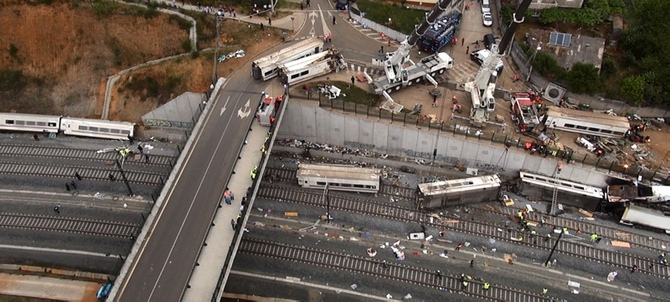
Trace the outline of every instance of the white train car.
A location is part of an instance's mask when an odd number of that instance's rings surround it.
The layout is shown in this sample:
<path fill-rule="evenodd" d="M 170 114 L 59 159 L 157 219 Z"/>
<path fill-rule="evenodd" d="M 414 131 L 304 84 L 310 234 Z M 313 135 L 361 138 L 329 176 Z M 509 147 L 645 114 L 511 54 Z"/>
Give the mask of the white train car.
<path fill-rule="evenodd" d="M 126 140 L 134 136 L 135 124 L 127 122 L 122 122 L 103 120 L 89 119 L 62 117 L 60 123 L 60 131 L 66 135 L 80 136 L 98 138 L 117 139 Z"/>
<path fill-rule="evenodd" d="M 487 175 L 467 178 L 419 184 L 418 186 L 421 205 L 425 208 L 437 208 L 461 204 L 477 202 L 482 202 L 494 200 L 498 197 L 501 181 L 498 175 Z"/>
<path fill-rule="evenodd" d="M 280 65 L 319 53 L 323 51 L 324 42 L 321 39 L 315 37 L 303 40 L 299 42 L 284 48 L 272 54 L 254 61 L 252 64 L 252 76 L 257 80 L 266 81 L 277 76 L 278 74 L 278 69 Z"/>
<path fill-rule="evenodd" d="M 548 111 L 545 117 L 546 118 L 545 125 L 548 129 L 553 129 L 590 135 L 620 139 L 624 137 L 625 133 L 629 130 L 630 126 L 628 119 L 626 117 L 609 115 L 607 114 L 556 107 L 551 107 Z"/>
<path fill-rule="evenodd" d="M 670 234 L 670 217 L 665 216 L 663 212 L 639 206 L 631 204 L 629 204 L 626 208 L 620 220 L 621 224 L 632 226 L 635 225 L 640 225 L 664 231 L 666 234 Z"/>
<path fill-rule="evenodd" d="M 0 130 L 15 131 L 23 132 L 58 133 L 60 124 L 60 116 L 30 114 L 10 113 L 0 113 Z"/>
<path fill-rule="evenodd" d="M 379 193 L 380 185 L 381 170 L 373 168 L 364 168 L 341 165 L 326 165 L 300 164 L 297 173 L 298 184 L 304 188 L 323 189 L 327 186 L 331 190 L 371 193 Z"/>
<path fill-rule="evenodd" d="M 321 76 L 334 72 L 346 69 L 346 62 L 336 49 L 331 49 L 326 51 L 307 57 L 280 65 L 279 72 L 281 82 L 290 86 Z"/>

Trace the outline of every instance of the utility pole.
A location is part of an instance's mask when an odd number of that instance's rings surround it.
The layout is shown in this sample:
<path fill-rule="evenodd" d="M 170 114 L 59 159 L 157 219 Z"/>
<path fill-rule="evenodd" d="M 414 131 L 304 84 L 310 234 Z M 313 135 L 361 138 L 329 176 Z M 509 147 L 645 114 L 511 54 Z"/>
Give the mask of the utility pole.
<path fill-rule="evenodd" d="M 443 125 L 443 118 L 444 108 L 446 100 L 446 87 L 442 93 L 442 97 L 441 108 L 438 123 L 439 127 L 436 133 L 436 137 L 435 140 L 431 166 L 431 176 L 434 176 L 433 175 L 437 152 L 437 148 L 439 140 L 439 136 L 441 132 Z"/>
<path fill-rule="evenodd" d="M 330 222 L 331 218 L 330 213 L 330 200 L 328 194 L 328 183 L 326 179 L 326 185 L 324 189 L 323 196 L 325 198 L 327 207 L 326 218 L 327 222 Z"/>
<path fill-rule="evenodd" d="M 129 192 L 129 196 L 134 196 L 133 192 L 126 176 L 118 159 L 115 160 L 116 165 L 119 170 L 123 180 Z"/>
<path fill-rule="evenodd" d="M 217 74 L 218 54 L 219 49 L 220 33 L 220 18 L 217 13 L 216 20 L 216 31 L 215 48 L 215 52 L 213 60 L 214 60 L 213 64 L 212 85 L 216 84 L 217 78 Z"/>
<path fill-rule="evenodd" d="M 557 211 L 556 210 L 558 205 L 557 201 L 559 180 L 560 173 L 563 167 L 563 163 L 559 162 L 556 168 L 554 175 L 554 187 L 553 191 L 552 202 L 550 212 L 551 215 L 556 215 Z"/>
<path fill-rule="evenodd" d="M 562 237 L 565 231 L 562 228 L 561 231 L 547 259 L 544 264 L 544 265 L 548 267 L 550 264 L 551 259 Z"/>

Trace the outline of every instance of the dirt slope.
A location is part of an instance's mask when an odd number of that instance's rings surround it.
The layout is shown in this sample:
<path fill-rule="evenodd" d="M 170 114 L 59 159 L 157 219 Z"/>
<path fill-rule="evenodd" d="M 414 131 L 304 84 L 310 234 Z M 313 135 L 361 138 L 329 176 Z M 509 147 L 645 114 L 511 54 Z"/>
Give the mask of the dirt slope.
<path fill-rule="evenodd" d="M 174 17 L 139 8 L 108 2 L 84 2 L 72 1 L 68 3 L 55 2 L 49 5 L 13 4 L 22 1 L 3 2 L 0 7 L 0 111 L 14 110 L 27 113 L 59 114 L 83 117 L 99 117 L 98 96 L 106 81 L 106 77 L 122 69 L 154 59 L 185 52 L 182 43 L 188 39 L 188 34 Z"/>

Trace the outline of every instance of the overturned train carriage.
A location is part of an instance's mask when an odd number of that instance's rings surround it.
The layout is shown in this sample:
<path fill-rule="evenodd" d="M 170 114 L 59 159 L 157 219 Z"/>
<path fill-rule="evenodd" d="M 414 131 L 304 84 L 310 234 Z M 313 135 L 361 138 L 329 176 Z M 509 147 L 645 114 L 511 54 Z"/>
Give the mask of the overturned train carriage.
<path fill-rule="evenodd" d="M 340 165 L 326 165 L 300 164 L 299 168 L 297 172 L 298 184 L 304 188 L 321 189 L 325 189 L 327 184 L 329 190 L 348 191 L 352 192 L 373 193 L 379 193 L 381 172 L 380 169 L 355 167 Z"/>
<path fill-rule="evenodd" d="M 419 184 L 419 201 L 422 207 L 427 208 L 437 208 L 469 203 L 490 201 L 497 199 L 501 185 L 501 181 L 498 175 L 490 175 L 486 176 L 481 176 L 428 183 Z"/>

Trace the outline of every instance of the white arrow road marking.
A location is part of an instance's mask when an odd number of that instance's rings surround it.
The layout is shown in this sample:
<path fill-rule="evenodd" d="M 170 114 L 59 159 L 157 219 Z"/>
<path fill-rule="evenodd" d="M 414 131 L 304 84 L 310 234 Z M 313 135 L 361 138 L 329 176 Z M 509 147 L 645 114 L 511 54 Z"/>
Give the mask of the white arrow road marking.
<path fill-rule="evenodd" d="M 221 117 L 223 113 L 227 110 L 226 105 L 227 105 L 229 100 L 230 100 L 230 96 L 229 95 L 226 101 L 221 109 L 220 114 Z"/>
<path fill-rule="evenodd" d="M 242 119 L 243 119 L 249 116 L 251 112 L 250 105 L 250 99 L 248 99 L 248 100 L 244 106 L 244 107 L 239 109 L 237 115 Z"/>
<path fill-rule="evenodd" d="M 331 34 L 331 32 L 327 25 L 327 23 L 323 15 L 323 13 L 321 9 L 320 5 L 318 5 L 320 16 L 321 16 L 321 20 L 323 28 L 324 36 Z"/>
<path fill-rule="evenodd" d="M 312 26 L 309 33 L 311 36 L 315 36 L 315 31 L 314 27 L 316 20 L 318 17 L 316 11 L 311 11 L 309 14 L 309 19 L 310 17 Z"/>

